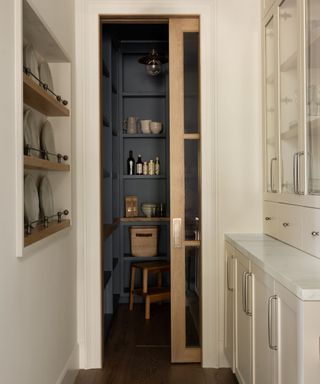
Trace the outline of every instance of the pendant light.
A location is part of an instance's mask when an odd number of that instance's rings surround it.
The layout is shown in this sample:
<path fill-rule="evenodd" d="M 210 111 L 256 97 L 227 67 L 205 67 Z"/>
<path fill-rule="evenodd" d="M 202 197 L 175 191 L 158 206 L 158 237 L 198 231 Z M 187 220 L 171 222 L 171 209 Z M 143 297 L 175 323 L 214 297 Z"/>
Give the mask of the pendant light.
<path fill-rule="evenodd" d="M 148 74 L 152 76 L 156 76 L 160 74 L 162 70 L 162 64 L 167 63 L 168 61 L 164 56 L 160 56 L 156 50 L 152 49 L 148 55 L 140 58 L 138 62 L 145 65 L 145 68 Z"/>

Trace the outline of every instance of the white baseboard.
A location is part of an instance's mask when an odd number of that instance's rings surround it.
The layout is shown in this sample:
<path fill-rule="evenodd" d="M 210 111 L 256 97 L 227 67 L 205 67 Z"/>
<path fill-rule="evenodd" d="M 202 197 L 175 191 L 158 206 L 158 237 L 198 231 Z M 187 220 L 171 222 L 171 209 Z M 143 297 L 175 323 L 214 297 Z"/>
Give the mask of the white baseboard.
<path fill-rule="evenodd" d="M 231 368 L 230 364 L 224 352 L 224 342 L 225 341 L 221 340 L 219 342 L 219 368 Z"/>
<path fill-rule="evenodd" d="M 79 371 L 79 347 L 77 342 L 73 350 L 68 359 L 56 383 L 57 384 L 74 384 L 74 383 Z"/>

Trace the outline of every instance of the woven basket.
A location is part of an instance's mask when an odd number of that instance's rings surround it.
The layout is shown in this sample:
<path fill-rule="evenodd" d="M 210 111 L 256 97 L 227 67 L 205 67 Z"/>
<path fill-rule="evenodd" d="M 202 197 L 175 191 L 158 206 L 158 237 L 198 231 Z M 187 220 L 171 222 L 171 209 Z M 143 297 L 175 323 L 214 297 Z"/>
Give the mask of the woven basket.
<path fill-rule="evenodd" d="M 157 255 L 157 247 L 158 231 L 158 227 L 154 226 L 150 227 L 144 226 L 133 226 L 130 228 L 131 234 L 131 252 L 132 256 L 141 257 L 152 257 Z"/>

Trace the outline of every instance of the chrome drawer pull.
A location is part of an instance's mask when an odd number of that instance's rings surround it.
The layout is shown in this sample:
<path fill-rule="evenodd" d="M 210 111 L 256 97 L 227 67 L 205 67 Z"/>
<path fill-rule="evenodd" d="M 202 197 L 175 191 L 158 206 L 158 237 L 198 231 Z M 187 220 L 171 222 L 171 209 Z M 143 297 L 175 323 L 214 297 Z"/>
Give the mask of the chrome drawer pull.
<path fill-rule="evenodd" d="M 267 221 L 270 221 L 271 219 L 271 217 L 265 217 L 266 222 Z"/>
<path fill-rule="evenodd" d="M 272 301 L 275 300 L 275 302 L 278 298 L 277 295 L 272 295 L 274 296 L 270 296 L 268 300 L 268 338 L 269 348 L 276 351 L 278 350 L 278 346 L 277 345 L 273 345 L 272 341 L 273 331 L 274 333 L 272 322 L 273 318 L 272 313 Z"/>
<path fill-rule="evenodd" d="M 283 225 L 283 227 L 287 228 L 289 225 L 289 223 L 285 222 L 281 225 Z"/>
<path fill-rule="evenodd" d="M 317 231 L 312 231 L 311 234 L 313 237 L 319 236 L 319 232 Z"/>

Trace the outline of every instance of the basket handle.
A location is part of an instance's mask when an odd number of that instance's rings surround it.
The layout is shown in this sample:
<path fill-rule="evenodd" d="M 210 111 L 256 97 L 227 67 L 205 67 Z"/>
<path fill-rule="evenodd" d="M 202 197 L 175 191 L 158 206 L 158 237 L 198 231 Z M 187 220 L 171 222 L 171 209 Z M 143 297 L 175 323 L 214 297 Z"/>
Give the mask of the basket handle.
<path fill-rule="evenodd" d="M 148 233 L 142 234 L 138 234 L 138 233 L 134 236 L 139 237 L 151 237 L 154 235 L 150 233 L 146 234 Z"/>

